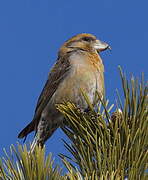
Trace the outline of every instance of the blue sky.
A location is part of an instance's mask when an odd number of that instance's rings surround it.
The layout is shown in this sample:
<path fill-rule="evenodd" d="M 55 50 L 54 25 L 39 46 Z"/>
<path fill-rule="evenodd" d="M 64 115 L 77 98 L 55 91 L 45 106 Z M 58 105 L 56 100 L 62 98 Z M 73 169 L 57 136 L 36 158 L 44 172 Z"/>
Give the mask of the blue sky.
<path fill-rule="evenodd" d="M 94 34 L 100 39 L 110 44 L 112 51 L 107 51 L 102 53 L 102 57 L 105 67 L 105 79 L 107 96 L 113 104 L 116 96 L 115 89 L 122 89 L 117 66 L 120 64 L 129 77 L 131 73 L 136 76 L 140 76 L 141 72 L 145 72 L 145 80 L 148 76 L 147 68 L 148 64 L 148 9 L 147 11 L 148 4 L 147 0 L 140 1 L 140 0 L 92 0 L 77 0 L 73 1 L 67 0 L 12 0 L 0 0 L 0 80 L 1 84 L 0 89 L 0 110 L 1 114 L 0 121 L 0 155 L 2 155 L 2 148 L 7 148 L 12 144 L 16 144 L 16 141 L 23 142 L 17 139 L 17 135 L 21 129 L 31 121 L 38 97 L 46 81 L 48 72 L 57 57 L 57 51 L 64 41 L 74 35 L 85 32 Z M 60 138 L 66 139 L 65 135 L 59 130 L 47 142 L 47 153 L 52 152 L 58 163 L 59 162 L 58 153 L 67 153 Z M 29 135 L 27 142 L 31 139 Z"/>

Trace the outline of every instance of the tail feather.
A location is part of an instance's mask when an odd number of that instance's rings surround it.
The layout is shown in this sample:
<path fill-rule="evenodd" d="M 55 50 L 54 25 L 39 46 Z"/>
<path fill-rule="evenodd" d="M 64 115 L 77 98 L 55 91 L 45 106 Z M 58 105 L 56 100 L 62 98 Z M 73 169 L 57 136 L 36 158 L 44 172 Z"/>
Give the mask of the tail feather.
<path fill-rule="evenodd" d="M 23 138 L 27 136 L 27 135 L 33 131 L 34 131 L 35 128 L 34 121 L 33 121 L 29 124 L 19 133 L 18 138 Z"/>

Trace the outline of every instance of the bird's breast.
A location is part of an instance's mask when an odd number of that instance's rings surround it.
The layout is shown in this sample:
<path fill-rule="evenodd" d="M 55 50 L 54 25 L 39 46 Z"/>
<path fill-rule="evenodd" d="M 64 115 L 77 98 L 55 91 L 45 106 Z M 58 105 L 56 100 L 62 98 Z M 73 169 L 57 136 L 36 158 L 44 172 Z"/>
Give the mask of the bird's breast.
<path fill-rule="evenodd" d="M 82 94 L 82 91 L 87 94 L 92 104 L 93 102 L 94 104 L 96 90 L 97 92 L 98 90 L 101 94 L 103 89 L 102 78 L 101 80 L 102 74 L 98 71 L 99 70 L 92 65 L 93 64 L 88 64 L 82 61 L 83 62 L 77 62 L 75 61 L 71 66 L 70 72 L 69 73 L 65 79 L 61 82 L 52 99 L 54 100 L 54 104 L 61 103 L 64 101 L 69 101 L 74 103 L 80 107 L 81 109 L 86 108 L 87 105 Z"/>

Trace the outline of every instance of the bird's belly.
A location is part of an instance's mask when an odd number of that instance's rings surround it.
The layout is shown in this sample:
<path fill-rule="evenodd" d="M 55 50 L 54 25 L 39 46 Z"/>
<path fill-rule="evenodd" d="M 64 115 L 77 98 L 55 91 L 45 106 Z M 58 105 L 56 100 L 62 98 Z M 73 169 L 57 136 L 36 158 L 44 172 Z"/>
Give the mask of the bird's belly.
<path fill-rule="evenodd" d="M 67 101 L 71 102 L 75 104 L 82 109 L 86 109 L 88 105 L 87 104 L 85 100 L 83 95 L 82 94 L 82 90 L 87 95 L 91 103 L 93 104 L 95 99 L 95 95 L 97 88 L 97 80 L 96 75 L 94 72 L 81 68 L 81 70 L 80 71 L 76 69 L 77 70 L 72 71 L 59 86 L 52 98 L 53 105 L 54 104 L 58 104 L 64 102 L 62 101 Z"/>

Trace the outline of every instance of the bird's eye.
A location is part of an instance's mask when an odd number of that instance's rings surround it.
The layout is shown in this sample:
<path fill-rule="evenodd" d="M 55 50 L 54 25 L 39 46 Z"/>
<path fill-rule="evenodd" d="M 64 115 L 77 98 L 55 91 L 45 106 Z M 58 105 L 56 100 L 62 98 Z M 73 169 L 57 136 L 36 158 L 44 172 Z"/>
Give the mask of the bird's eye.
<path fill-rule="evenodd" d="M 83 37 L 82 40 L 85 41 L 89 42 L 92 41 L 92 38 L 88 37 Z"/>

